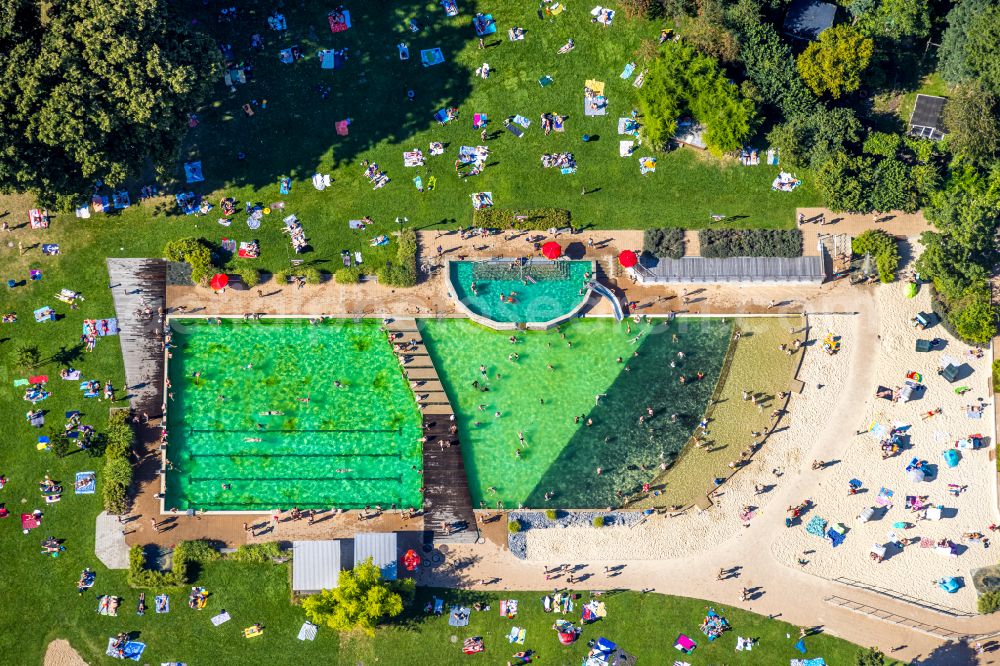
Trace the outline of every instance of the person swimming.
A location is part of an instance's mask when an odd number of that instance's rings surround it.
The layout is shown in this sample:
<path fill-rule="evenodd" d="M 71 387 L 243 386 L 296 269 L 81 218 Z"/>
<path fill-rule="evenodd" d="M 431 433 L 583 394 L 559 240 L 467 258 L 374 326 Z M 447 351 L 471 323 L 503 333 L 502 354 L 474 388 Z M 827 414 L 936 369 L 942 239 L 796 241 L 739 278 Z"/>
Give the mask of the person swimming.
<path fill-rule="evenodd" d="M 277 416 L 284 415 L 284 412 L 276 410 L 270 410 L 268 411 L 259 412 L 261 416 Z"/>

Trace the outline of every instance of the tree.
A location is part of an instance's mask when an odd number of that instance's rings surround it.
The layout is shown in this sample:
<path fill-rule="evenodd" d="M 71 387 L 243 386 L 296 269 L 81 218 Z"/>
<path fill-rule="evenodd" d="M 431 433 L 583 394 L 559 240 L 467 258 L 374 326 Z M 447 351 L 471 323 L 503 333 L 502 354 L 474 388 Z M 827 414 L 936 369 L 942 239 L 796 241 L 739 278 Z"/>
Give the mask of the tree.
<path fill-rule="evenodd" d="M 23 369 L 30 370 L 35 368 L 41 363 L 41 354 L 37 345 L 31 344 L 25 344 L 16 348 L 14 352 L 14 364 Z"/>
<path fill-rule="evenodd" d="M 67 206 L 99 180 L 116 187 L 150 160 L 161 169 L 175 162 L 187 126 L 188 114 L 196 110 L 217 78 L 219 52 L 207 35 L 187 30 L 188 23 L 175 15 L 168 0 L 85 0 L 39 3 L 16 0 L 0 0 L 0 73 L 5 84 L 0 91 L 0 190 L 34 191 L 44 203 Z"/>
<path fill-rule="evenodd" d="M 947 143 L 953 152 L 963 155 L 974 163 L 984 165 L 996 159 L 1000 153 L 1000 105 L 996 96 L 977 83 L 969 83 L 955 88 L 945 106 L 943 120 L 948 132 Z"/>
<path fill-rule="evenodd" d="M 879 0 L 875 2 L 858 3 L 856 25 L 860 31 L 867 35 L 881 37 L 897 41 L 926 38 L 930 32 L 930 19 L 931 11 L 928 5 L 928 0 Z"/>
<path fill-rule="evenodd" d="M 755 84 L 762 98 L 768 100 L 779 109 L 787 119 L 797 116 L 811 114 L 817 111 L 817 100 L 804 83 L 796 70 L 794 56 L 791 49 L 770 22 L 762 19 L 759 6 L 755 0 L 739 0 L 727 14 L 727 20 L 735 33 L 740 46 L 739 56 L 743 63 L 747 78 Z"/>
<path fill-rule="evenodd" d="M 885 660 L 885 655 L 876 648 L 862 648 L 856 653 L 855 666 L 884 666 Z"/>
<path fill-rule="evenodd" d="M 966 43 L 966 64 L 973 78 L 977 79 L 984 87 L 994 93 L 1000 93 L 1000 6 L 994 5 L 977 15 L 970 25 Z"/>
<path fill-rule="evenodd" d="M 307 616 L 313 623 L 325 625 L 337 631 L 349 631 L 358 629 L 370 635 L 374 635 L 374 628 L 383 621 L 401 614 L 406 604 L 412 601 L 415 585 L 412 579 L 393 581 L 382 580 L 380 569 L 369 559 L 351 570 L 344 570 L 339 573 L 338 587 L 305 597 L 302 604 Z"/>
<path fill-rule="evenodd" d="M 706 126 L 704 137 L 709 149 L 714 153 L 719 154 L 739 149 L 750 134 L 756 121 L 753 102 L 743 98 L 738 87 L 725 76 L 714 59 L 696 51 L 693 46 L 680 42 L 667 42 L 664 46 L 661 56 L 650 65 L 645 84 L 639 91 L 639 106 L 643 114 L 645 136 L 653 146 L 665 146 L 675 132 L 677 120 L 686 111 Z"/>
<path fill-rule="evenodd" d="M 833 155 L 843 153 L 860 141 L 862 125 L 850 108 L 836 108 L 830 109 L 820 106 L 815 113 L 804 115 L 795 115 L 784 123 L 775 126 L 767 137 L 770 144 L 779 150 L 782 163 L 792 167 L 817 168 Z"/>
<path fill-rule="evenodd" d="M 954 84 L 969 80 L 974 75 L 967 63 L 967 46 L 969 34 L 975 19 L 982 14 L 991 6 L 995 4 L 995 0 L 962 0 L 949 11 L 946 18 L 948 26 L 943 34 L 938 52 L 938 70 L 947 82 Z"/>
<path fill-rule="evenodd" d="M 894 280 L 899 261 L 898 244 L 896 238 L 883 230 L 879 229 L 870 229 L 863 232 L 852 240 L 852 252 L 856 255 L 865 255 L 869 254 L 875 259 L 880 281 L 887 284 Z"/>
<path fill-rule="evenodd" d="M 842 94 L 852 92 L 858 89 L 861 83 L 861 73 L 868 67 L 873 51 L 873 41 L 848 25 L 841 25 L 822 31 L 818 41 L 811 43 L 797 59 L 797 68 L 806 85 L 817 95 L 829 94 L 833 99 L 839 99 Z"/>
<path fill-rule="evenodd" d="M 835 153 L 822 163 L 816 173 L 816 184 L 828 206 L 835 211 L 860 212 L 868 212 L 872 210 L 868 197 L 870 186 L 866 176 L 872 172 L 874 166 L 872 158 Z"/>

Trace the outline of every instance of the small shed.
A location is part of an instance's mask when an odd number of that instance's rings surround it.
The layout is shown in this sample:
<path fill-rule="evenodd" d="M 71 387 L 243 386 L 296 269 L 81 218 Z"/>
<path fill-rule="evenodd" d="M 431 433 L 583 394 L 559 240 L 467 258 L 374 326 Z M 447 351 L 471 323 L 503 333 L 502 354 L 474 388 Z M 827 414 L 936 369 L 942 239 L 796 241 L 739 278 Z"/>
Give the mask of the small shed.
<path fill-rule="evenodd" d="M 942 97 L 918 94 L 908 123 L 909 127 L 908 133 L 910 136 L 935 140 L 941 140 L 947 132 L 943 123 L 943 112 L 947 99 Z"/>
<path fill-rule="evenodd" d="M 398 563 L 397 550 L 397 533 L 357 533 L 354 540 L 354 562 L 355 566 L 371 558 L 375 566 L 380 567 L 383 580 L 396 580 Z"/>
<path fill-rule="evenodd" d="M 795 0 L 789 7 L 784 24 L 784 32 L 792 37 L 807 40 L 815 41 L 821 33 L 833 25 L 836 14 L 837 5 L 817 0 Z"/>
<path fill-rule="evenodd" d="M 341 568 L 341 542 L 337 540 L 325 540 L 321 541 L 293 541 L 292 588 L 294 593 L 312 594 L 324 589 L 332 589 L 338 587 Z"/>

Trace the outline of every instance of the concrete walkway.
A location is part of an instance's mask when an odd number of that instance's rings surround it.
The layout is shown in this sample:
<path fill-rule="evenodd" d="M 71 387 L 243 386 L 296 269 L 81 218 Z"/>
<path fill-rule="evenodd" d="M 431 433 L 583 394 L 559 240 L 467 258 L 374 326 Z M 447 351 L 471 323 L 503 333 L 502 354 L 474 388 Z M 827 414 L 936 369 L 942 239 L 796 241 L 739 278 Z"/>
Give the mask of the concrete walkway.
<path fill-rule="evenodd" d="M 96 520 L 94 553 L 102 563 L 110 569 L 127 569 L 129 565 L 129 547 L 126 541 L 123 525 L 117 516 L 103 512 L 98 515 Z"/>

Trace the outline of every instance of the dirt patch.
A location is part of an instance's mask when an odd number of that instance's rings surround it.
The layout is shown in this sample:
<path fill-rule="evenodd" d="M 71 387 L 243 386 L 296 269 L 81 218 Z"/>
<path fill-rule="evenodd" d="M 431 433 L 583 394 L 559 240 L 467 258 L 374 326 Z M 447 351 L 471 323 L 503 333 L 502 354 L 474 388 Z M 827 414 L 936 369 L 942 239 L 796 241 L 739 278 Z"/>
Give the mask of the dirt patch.
<path fill-rule="evenodd" d="M 89 666 L 71 645 L 68 641 L 62 639 L 58 639 L 53 641 L 48 645 L 43 662 L 44 666 Z"/>

